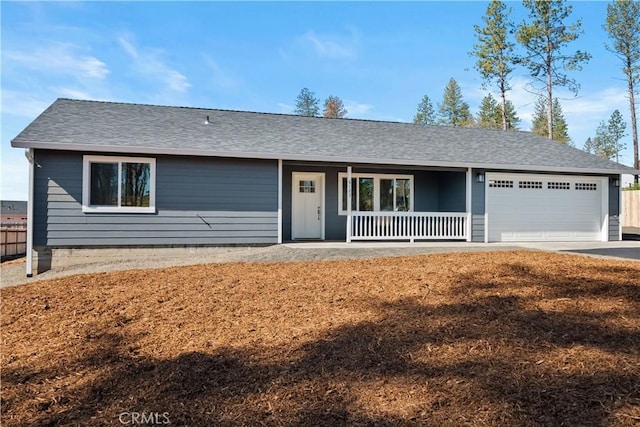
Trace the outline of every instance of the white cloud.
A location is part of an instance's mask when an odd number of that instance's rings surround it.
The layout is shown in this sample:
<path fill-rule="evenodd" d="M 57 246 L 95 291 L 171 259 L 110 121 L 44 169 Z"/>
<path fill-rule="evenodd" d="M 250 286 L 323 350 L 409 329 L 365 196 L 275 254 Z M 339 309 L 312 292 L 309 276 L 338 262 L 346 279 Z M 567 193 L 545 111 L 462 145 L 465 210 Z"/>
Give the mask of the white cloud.
<path fill-rule="evenodd" d="M 218 88 L 225 89 L 232 89 L 236 88 L 241 85 L 240 79 L 235 76 L 231 73 L 225 70 L 215 61 L 209 55 L 203 54 L 203 58 L 205 63 L 209 69 L 211 73 L 211 77 L 213 85 Z"/>
<path fill-rule="evenodd" d="M 278 102 L 277 105 L 279 109 L 279 112 L 285 114 L 292 114 L 295 108 L 294 106 L 287 104 Z"/>
<path fill-rule="evenodd" d="M 354 118 L 366 118 L 373 108 L 373 106 L 369 104 L 348 100 L 345 104 L 345 109 L 348 111 L 347 116 Z"/>
<path fill-rule="evenodd" d="M 2 93 L 2 99 L 1 103 L 2 107 L 2 114 L 12 115 L 18 117 L 28 118 L 32 120 L 44 111 L 50 104 L 52 99 L 46 100 L 25 92 L 20 92 L 3 88 Z"/>
<path fill-rule="evenodd" d="M 122 36 L 118 38 L 118 42 L 128 55 L 132 57 L 133 59 L 137 59 L 138 58 L 138 54 L 136 48 L 123 36 Z"/>
<path fill-rule="evenodd" d="M 77 53 L 78 47 L 68 43 L 53 43 L 47 46 L 35 49 L 31 51 L 10 51 L 5 53 L 6 60 L 20 64 L 28 68 L 38 70 L 46 70 L 73 75 L 77 77 L 85 77 L 97 79 L 103 79 L 109 74 L 109 70 L 104 62 L 93 56 L 82 55 Z"/>
<path fill-rule="evenodd" d="M 1 180 L 0 192 L 2 200 L 27 200 L 28 190 L 28 163 L 24 155 L 24 150 L 8 148 L 2 152 L 2 168 L 0 176 Z"/>
<path fill-rule="evenodd" d="M 341 34 L 336 33 L 328 34 L 319 34 L 312 29 L 303 34 L 294 38 L 289 46 L 279 48 L 278 52 L 282 59 L 286 61 L 294 60 L 296 57 L 303 56 L 307 58 L 311 56 L 322 59 L 337 60 L 351 60 L 356 58 L 359 50 L 360 42 L 360 36 L 358 31 L 353 28 L 348 28 L 347 31 Z"/>
<path fill-rule="evenodd" d="M 317 55 L 322 58 L 329 58 L 333 59 L 340 58 L 353 58 L 356 54 L 356 44 L 357 38 L 355 32 L 352 31 L 350 36 L 346 37 L 325 35 L 318 35 L 313 31 L 309 31 L 301 38 L 306 44 L 311 46 Z"/>
<path fill-rule="evenodd" d="M 56 93 L 61 97 L 76 99 L 88 100 L 97 99 L 87 92 L 71 88 L 61 87 L 52 87 L 52 91 Z"/>
<path fill-rule="evenodd" d="M 120 36 L 118 41 L 122 48 L 132 59 L 132 65 L 135 72 L 158 81 L 165 85 L 171 91 L 179 93 L 185 92 L 192 86 L 185 75 L 167 65 L 161 58 L 163 51 L 156 49 L 143 49 L 137 48 L 128 36 Z"/>

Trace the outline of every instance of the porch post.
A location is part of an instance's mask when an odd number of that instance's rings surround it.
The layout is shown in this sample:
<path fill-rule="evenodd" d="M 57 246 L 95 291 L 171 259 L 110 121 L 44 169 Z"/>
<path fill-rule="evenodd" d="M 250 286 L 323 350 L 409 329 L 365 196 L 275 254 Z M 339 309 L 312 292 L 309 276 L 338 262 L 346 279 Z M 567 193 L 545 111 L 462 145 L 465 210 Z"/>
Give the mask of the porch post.
<path fill-rule="evenodd" d="M 26 249 L 27 253 L 26 260 L 26 276 L 30 278 L 33 276 L 33 235 L 34 213 L 34 180 L 35 164 L 34 151 L 31 147 L 25 154 L 29 163 L 29 185 L 28 192 L 27 215 L 27 224 Z"/>
<path fill-rule="evenodd" d="M 472 193 L 471 189 L 472 183 L 472 169 L 467 167 L 466 176 L 466 211 L 467 215 L 466 232 L 467 236 L 466 237 L 466 242 L 471 242 L 472 224 Z"/>
<path fill-rule="evenodd" d="M 351 242 L 352 232 L 352 171 L 352 167 L 348 165 L 347 170 L 347 213 L 346 236 L 346 242 L 349 243 Z"/>
<path fill-rule="evenodd" d="M 623 182 L 623 175 L 619 173 L 618 178 L 619 185 L 617 189 L 618 191 L 618 229 L 619 231 L 618 240 L 622 242 L 622 232 L 623 208 L 622 196 Z"/>
<path fill-rule="evenodd" d="M 277 243 L 281 245 L 283 241 L 282 230 L 282 181 L 283 163 L 282 159 L 278 159 L 278 197 L 277 220 Z"/>

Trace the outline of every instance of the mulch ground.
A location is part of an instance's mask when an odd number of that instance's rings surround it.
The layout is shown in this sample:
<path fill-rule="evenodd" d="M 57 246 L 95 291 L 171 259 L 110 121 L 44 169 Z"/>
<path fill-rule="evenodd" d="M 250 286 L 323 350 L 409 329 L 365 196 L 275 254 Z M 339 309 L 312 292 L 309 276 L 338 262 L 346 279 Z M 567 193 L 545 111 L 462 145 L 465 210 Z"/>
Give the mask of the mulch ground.
<path fill-rule="evenodd" d="M 270 426 L 347 425 L 360 426 L 461 425 L 528 426 L 538 425 L 625 426 L 640 425 L 640 263 L 525 251 L 431 255 L 365 260 L 276 263 L 234 263 L 74 276 L 1 290 L 2 387 L 1 391 L 2 425 L 107 425 L 138 424 Z"/>

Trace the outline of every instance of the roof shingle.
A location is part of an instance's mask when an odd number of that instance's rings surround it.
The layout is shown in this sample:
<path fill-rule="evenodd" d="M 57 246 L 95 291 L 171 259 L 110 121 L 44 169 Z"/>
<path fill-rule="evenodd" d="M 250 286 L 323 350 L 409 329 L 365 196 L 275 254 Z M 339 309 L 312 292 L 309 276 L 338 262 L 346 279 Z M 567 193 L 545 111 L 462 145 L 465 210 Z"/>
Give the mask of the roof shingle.
<path fill-rule="evenodd" d="M 606 173 L 634 173 L 633 169 L 535 135 L 528 132 L 510 132 L 473 128 L 458 128 L 442 126 L 426 126 L 404 123 L 349 119 L 330 119 L 277 114 L 194 108 L 58 99 L 12 141 L 14 147 L 93 151 L 270 158 L 274 159 L 415 165 L 421 166 L 486 167 L 501 169 Z"/>

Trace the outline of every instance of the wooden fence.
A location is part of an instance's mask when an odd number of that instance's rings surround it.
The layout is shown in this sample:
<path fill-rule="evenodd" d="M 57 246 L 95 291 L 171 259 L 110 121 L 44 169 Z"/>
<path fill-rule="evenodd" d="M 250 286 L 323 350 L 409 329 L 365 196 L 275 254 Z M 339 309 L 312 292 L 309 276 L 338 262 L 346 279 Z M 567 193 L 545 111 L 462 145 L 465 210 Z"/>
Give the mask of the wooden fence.
<path fill-rule="evenodd" d="M 623 227 L 640 227 L 640 190 L 632 190 L 630 191 L 622 191 L 622 212 L 621 223 Z"/>
<path fill-rule="evenodd" d="M 19 256 L 26 254 L 26 241 L 27 231 L 26 227 L 2 227 L 0 230 L 0 243 L 1 257 L 2 259 Z"/>

